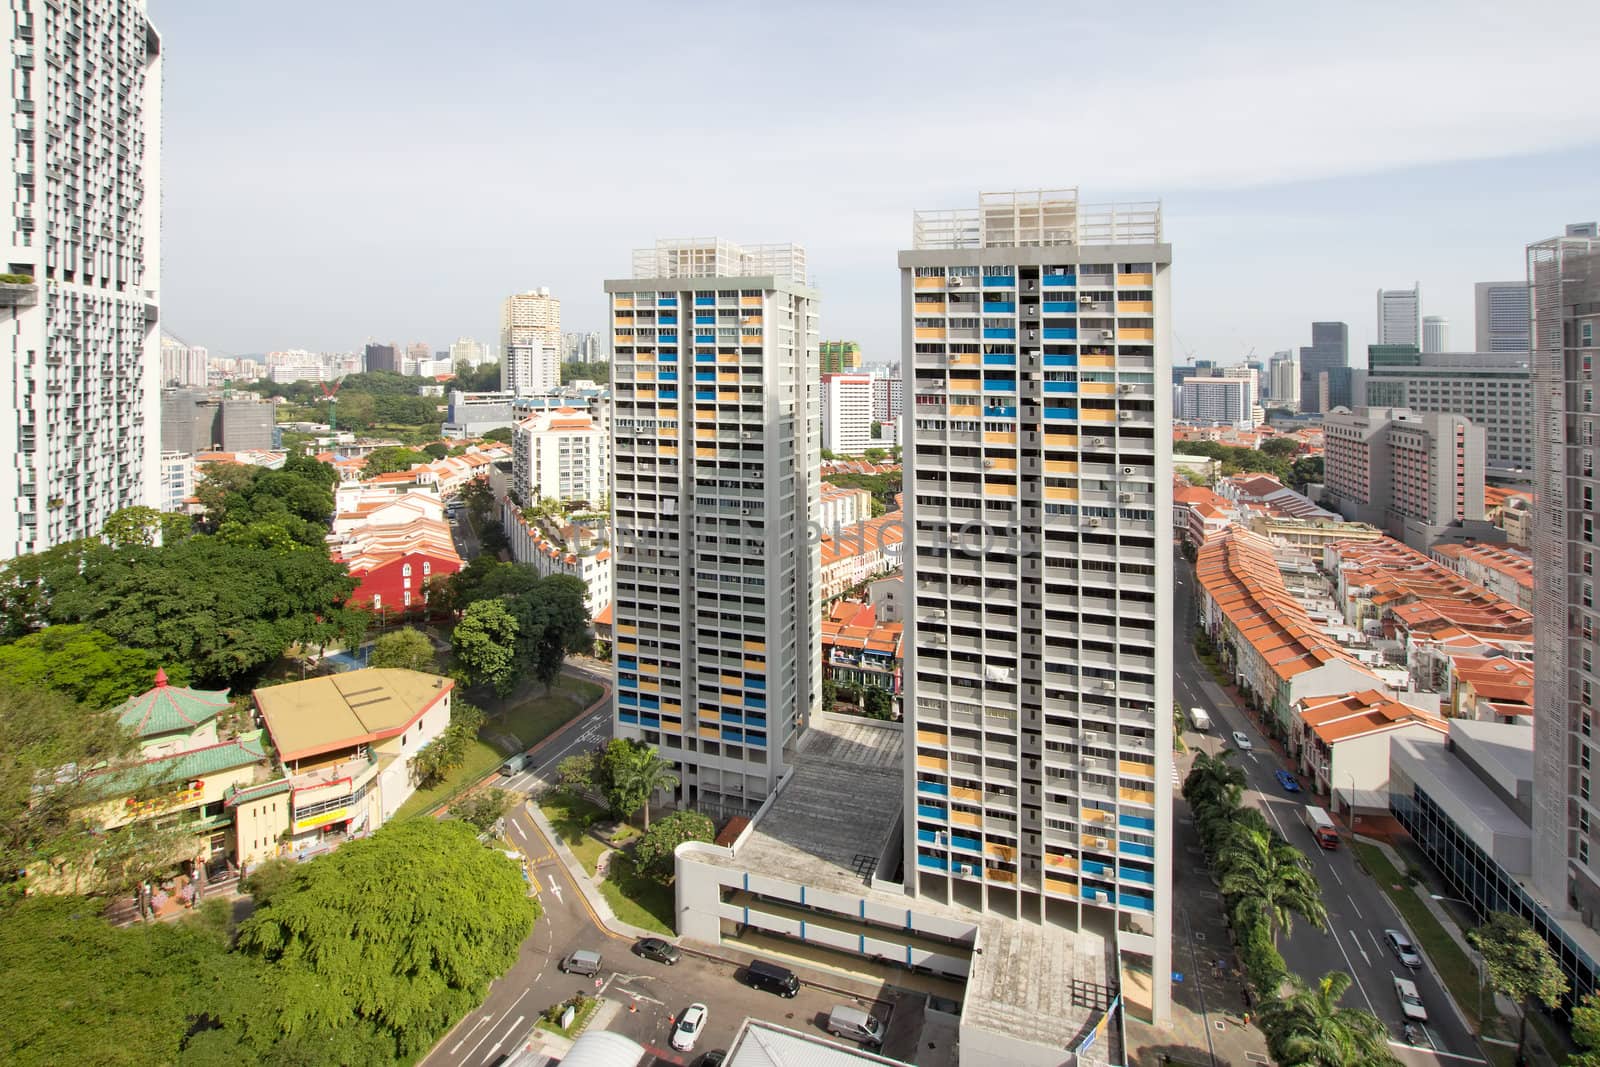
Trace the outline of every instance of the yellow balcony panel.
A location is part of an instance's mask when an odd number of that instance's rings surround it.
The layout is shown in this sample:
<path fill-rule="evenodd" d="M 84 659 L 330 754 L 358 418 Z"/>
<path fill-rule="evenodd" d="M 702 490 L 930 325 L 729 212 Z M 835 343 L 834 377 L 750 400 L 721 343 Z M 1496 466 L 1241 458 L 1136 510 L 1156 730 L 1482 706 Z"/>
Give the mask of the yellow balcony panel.
<path fill-rule="evenodd" d="M 949 796 L 953 799 L 960 800 L 972 803 L 981 803 L 981 794 L 979 790 L 968 787 L 950 786 Z"/>
<path fill-rule="evenodd" d="M 939 757 L 920 755 L 917 756 L 917 766 L 922 769 L 944 771 L 948 770 L 948 760 Z"/>
<path fill-rule="evenodd" d="M 741 320 L 741 326 L 750 327 L 761 327 L 763 324 L 763 319 L 759 311 L 754 314 L 746 317 Z"/>
<path fill-rule="evenodd" d="M 1123 787 L 1119 789 L 1119 795 L 1122 800 L 1140 804 L 1154 806 L 1155 793 L 1132 789 Z"/>
<path fill-rule="evenodd" d="M 976 813 L 957 810 L 952 809 L 949 814 L 950 821 L 955 824 L 973 827 L 981 827 L 981 817 Z"/>
<path fill-rule="evenodd" d="M 660 692 L 660 682 L 640 680 L 639 687 L 642 691 L 653 692 Z"/>
<path fill-rule="evenodd" d="M 709 708 L 700 708 L 697 712 L 698 718 L 702 721 L 708 721 L 715 722 L 720 721 L 720 715 L 717 710 Z"/>
<path fill-rule="evenodd" d="M 764 660 L 758 659 L 746 658 L 743 664 L 746 670 L 760 671 L 764 671 L 767 664 Z"/>
<path fill-rule="evenodd" d="M 614 627 L 617 634 L 637 635 L 637 626 L 629 624 L 618 624 Z"/>
<path fill-rule="evenodd" d="M 620 653 L 636 653 L 639 648 L 637 642 L 619 641 L 616 645 L 616 651 Z"/>
<path fill-rule="evenodd" d="M 748 652 L 758 652 L 765 653 L 766 649 L 765 643 L 761 641 L 748 640 L 743 643 L 744 650 Z"/>
<path fill-rule="evenodd" d="M 703 737 L 714 739 L 720 738 L 720 731 L 718 727 L 714 726 L 700 725 L 698 729 L 699 734 Z"/>
<path fill-rule="evenodd" d="M 640 662 L 638 669 L 640 673 L 660 674 L 660 666 L 658 663 L 646 662 Z"/>
<path fill-rule="evenodd" d="M 740 299 L 740 306 L 744 308 L 763 308 L 763 298 L 759 296 L 742 296 Z"/>
<path fill-rule="evenodd" d="M 656 389 L 652 386 L 645 386 L 641 385 L 636 390 L 635 394 L 637 399 L 641 401 L 651 401 L 656 399 Z"/>
<path fill-rule="evenodd" d="M 737 353 L 720 353 L 716 359 L 717 364 L 724 366 L 737 366 L 739 362 L 739 357 Z"/>
<path fill-rule="evenodd" d="M 1078 861 L 1074 856 L 1048 855 L 1045 858 L 1046 865 L 1053 869 L 1078 871 Z"/>
<path fill-rule="evenodd" d="M 919 744 L 938 745 L 945 745 L 948 740 L 947 735 L 942 731 L 918 729 L 916 733 L 916 739 Z"/>
<path fill-rule="evenodd" d="M 714 407 L 697 407 L 695 410 L 695 418 L 701 420 L 715 420 L 716 414 Z"/>
<path fill-rule="evenodd" d="M 741 335 L 741 345 L 752 346 L 760 346 L 763 342 L 763 336 L 758 334 L 756 335 Z"/>
<path fill-rule="evenodd" d="M 1044 490 L 1045 499 L 1056 501 L 1075 501 L 1080 497 L 1077 489 L 1068 487 L 1046 486 Z"/>
<path fill-rule="evenodd" d="M 981 382 L 974 379 L 959 379 L 951 378 L 948 383 L 948 387 L 951 392 L 972 393 L 981 392 Z"/>
<path fill-rule="evenodd" d="M 719 697 L 719 702 L 723 707 L 742 708 L 743 704 L 743 697 L 736 695 L 730 695 L 724 694 Z"/>
<path fill-rule="evenodd" d="M 1046 447 L 1061 448 L 1076 448 L 1079 443 L 1078 435 L 1074 434 L 1046 433 L 1045 438 Z"/>
<path fill-rule="evenodd" d="M 1079 382 L 1079 395 L 1098 396 L 1111 396 L 1116 394 L 1116 387 L 1114 383 L 1106 382 Z"/>
<path fill-rule="evenodd" d="M 1045 460 L 1044 465 L 1045 473 L 1050 474 L 1074 475 L 1079 472 L 1079 466 L 1076 461 L 1058 460 Z"/>
<path fill-rule="evenodd" d="M 721 683 L 725 685 L 741 686 L 745 680 L 740 675 L 734 674 L 725 674 L 720 675 Z"/>
<path fill-rule="evenodd" d="M 695 431 L 695 436 L 697 440 L 715 440 L 716 432 L 714 429 L 698 428 Z"/>
<path fill-rule="evenodd" d="M 675 701 L 662 700 L 660 710 L 664 713 L 681 713 L 681 704 Z"/>
<path fill-rule="evenodd" d="M 1045 890 L 1076 897 L 1078 892 L 1078 883 L 1047 876 L 1044 880 Z"/>
<path fill-rule="evenodd" d="M 725 383 L 737 384 L 739 380 L 739 373 L 735 371 L 718 372 L 717 381 L 720 383 Z"/>
<path fill-rule="evenodd" d="M 1139 286 L 1148 287 L 1153 284 L 1153 273 L 1126 273 L 1117 275 L 1117 286 Z"/>
<path fill-rule="evenodd" d="M 1017 460 L 1013 457 L 989 457 L 984 460 L 986 469 L 1002 471 L 1010 471 L 1015 472 L 1018 468 Z"/>
<path fill-rule="evenodd" d="M 1117 422 L 1115 410 L 1103 409 L 1082 408 L 1079 412 L 1079 421 L 1086 423 L 1107 424 Z"/>
<path fill-rule="evenodd" d="M 1004 883 L 1016 883 L 1017 877 L 1015 872 L 999 868 L 991 868 L 986 868 L 986 875 L 989 880 Z"/>
<path fill-rule="evenodd" d="M 980 356 L 976 353 L 955 353 L 948 356 L 948 363 L 953 366 L 980 366 Z"/>
<path fill-rule="evenodd" d="M 1014 483 L 984 482 L 984 496 L 1013 497 L 1018 496 L 1018 486 Z"/>
<path fill-rule="evenodd" d="M 1086 354 L 1079 357 L 1079 368 L 1113 369 L 1115 365 L 1115 357 L 1108 355 L 1092 355 Z"/>
<path fill-rule="evenodd" d="M 936 314 L 945 314 L 946 310 L 946 304 L 942 302 L 917 302 L 914 307 L 914 313 L 919 315 Z"/>
<path fill-rule="evenodd" d="M 991 445 L 1006 445 L 1015 446 L 1017 442 L 1017 436 L 1015 432 L 988 431 L 984 433 L 984 443 Z"/>
<path fill-rule="evenodd" d="M 658 457 L 676 458 L 678 455 L 678 448 L 675 446 L 661 445 L 658 448 Z"/>
<path fill-rule="evenodd" d="M 915 339 L 926 340 L 943 340 L 946 335 L 945 329 L 941 327 L 915 327 L 914 332 Z"/>
<path fill-rule="evenodd" d="M 978 418 L 980 413 L 979 407 L 974 405 L 950 404 L 947 409 L 947 414 L 952 417 Z"/>
<path fill-rule="evenodd" d="M 1120 313 L 1153 313 L 1153 301 L 1127 301 L 1119 300 L 1116 305 L 1116 310 Z"/>
<path fill-rule="evenodd" d="M 1080 819 L 1085 822 L 1095 824 L 1100 824 L 1108 822 L 1112 819 L 1112 813 L 1098 809 L 1092 809 L 1086 808 L 1081 811 L 1080 815 Z"/>
<path fill-rule="evenodd" d="M 616 309 L 631 309 L 635 306 L 632 298 L 617 297 L 613 299 L 613 307 Z"/>
<path fill-rule="evenodd" d="M 1125 327 L 1118 330 L 1118 340 L 1122 342 L 1139 341 L 1152 341 L 1154 332 L 1151 328 L 1141 328 Z"/>
<path fill-rule="evenodd" d="M 718 392 L 718 398 L 719 402 L 737 402 L 739 399 L 739 393 L 737 389 L 720 389 Z"/>
<path fill-rule="evenodd" d="M 639 381 L 653 381 L 655 378 L 655 371 L 646 369 L 642 369 L 635 372 L 634 378 Z"/>
<path fill-rule="evenodd" d="M 1144 779 L 1154 780 L 1155 772 L 1154 764 L 1129 760 L 1119 760 L 1119 772 L 1129 776 Z"/>
<path fill-rule="evenodd" d="M 676 734 L 680 734 L 682 730 L 681 722 L 677 722 L 664 719 L 660 720 L 660 728 L 663 732 Z"/>
<path fill-rule="evenodd" d="M 997 842 L 987 842 L 984 847 L 985 854 L 1009 862 L 1014 862 L 1016 858 L 1016 848 L 1012 846 Z"/>
<path fill-rule="evenodd" d="M 918 277 L 914 279 L 914 289 L 919 290 L 943 290 L 945 287 L 946 279 L 942 276 L 934 276 L 932 277 Z"/>
<path fill-rule="evenodd" d="M 696 458 L 701 459 L 715 459 L 717 454 L 716 448 L 698 447 L 695 449 Z"/>

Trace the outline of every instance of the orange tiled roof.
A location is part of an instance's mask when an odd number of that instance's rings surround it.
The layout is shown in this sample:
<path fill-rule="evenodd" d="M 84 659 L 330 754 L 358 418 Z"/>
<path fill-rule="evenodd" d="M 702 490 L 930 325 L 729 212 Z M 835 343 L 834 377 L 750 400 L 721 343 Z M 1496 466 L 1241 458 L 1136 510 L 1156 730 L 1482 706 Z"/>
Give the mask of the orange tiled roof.
<path fill-rule="evenodd" d="M 1444 719 L 1401 703 L 1374 689 L 1344 695 L 1310 698 L 1301 703 L 1300 718 L 1321 741 L 1329 744 L 1410 724 L 1419 724 L 1442 733 L 1448 733 L 1448 725 Z"/>
<path fill-rule="evenodd" d="M 1454 626 L 1473 634 L 1532 637 L 1532 614 L 1468 581 L 1422 553 L 1388 537 L 1375 542 L 1337 541 L 1327 547 L 1340 562 L 1346 588 L 1361 587 L 1369 590 L 1373 605 L 1397 619 L 1416 636 L 1438 637 Z"/>
<path fill-rule="evenodd" d="M 1462 655 L 1452 658 L 1452 671 L 1461 683 L 1471 686 L 1475 693 L 1493 702 L 1532 706 L 1533 700 L 1534 671 L 1532 663 L 1500 657 L 1482 657 Z"/>

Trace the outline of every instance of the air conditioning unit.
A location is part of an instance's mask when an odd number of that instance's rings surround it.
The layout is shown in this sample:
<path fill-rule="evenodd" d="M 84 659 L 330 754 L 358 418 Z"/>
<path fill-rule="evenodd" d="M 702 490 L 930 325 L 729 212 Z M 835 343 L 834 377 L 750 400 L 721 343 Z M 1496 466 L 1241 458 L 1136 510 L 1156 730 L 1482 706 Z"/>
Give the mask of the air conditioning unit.
<path fill-rule="evenodd" d="M 745 431 L 741 433 L 741 439 L 752 439 L 757 435 L 753 432 L 749 431 Z"/>
<path fill-rule="evenodd" d="M 748 516 L 752 514 L 751 509 L 746 508 L 741 510 L 741 515 Z"/>
<path fill-rule="evenodd" d="M 1037 371 L 1031 371 L 1029 372 L 1025 372 L 1025 380 L 1032 381 L 1041 381 L 1041 374 Z"/>
<path fill-rule="evenodd" d="M 1135 415 L 1135 412 L 1128 410 L 1123 410 L 1118 412 L 1119 421 L 1129 421 L 1133 419 Z"/>
<path fill-rule="evenodd" d="M 1097 517 L 1089 517 L 1086 521 L 1087 525 L 1091 527 L 1098 527 L 1102 524 L 1102 520 Z"/>
<path fill-rule="evenodd" d="M 1077 302 L 1077 306 L 1080 311 L 1085 310 L 1095 310 L 1096 304 L 1093 300 L 1081 299 Z"/>
<path fill-rule="evenodd" d="M 951 288 L 960 287 L 963 283 L 962 278 L 958 276 L 952 276 L 948 278 L 947 285 Z"/>
<path fill-rule="evenodd" d="M 1037 287 L 1037 281 L 1033 279 L 1026 280 L 1024 285 L 1025 291 L 1034 291 Z"/>
<path fill-rule="evenodd" d="M 1133 493 L 1119 493 L 1119 502 L 1124 503 L 1132 503 L 1134 499 Z"/>
<path fill-rule="evenodd" d="M 1026 340 L 1033 341 L 1038 339 L 1038 331 L 1036 330 L 1030 329 L 1025 331 L 1026 335 Z"/>
<path fill-rule="evenodd" d="M 1125 395 L 1130 394 L 1134 391 L 1134 387 L 1130 384 L 1123 384 L 1118 387 L 1118 392 Z"/>
<path fill-rule="evenodd" d="M 1136 473 L 1136 468 L 1132 466 L 1124 466 L 1121 472 L 1125 475 L 1132 475 Z"/>
<path fill-rule="evenodd" d="M 986 469 L 995 467 L 995 460 L 986 457 L 982 462 Z"/>
<path fill-rule="evenodd" d="M 1100 338 L 1102 341 L 1109 342 L 1114 341 L 1115 335 L 1115 330 L 1100 330 Z"/>
<path fill-rule="evenodd" d="M 1107 438 L 1096 437 L 1091 439 L 1092 446 L 1097 447 L 1105 447 L 1107 444 Z"/>

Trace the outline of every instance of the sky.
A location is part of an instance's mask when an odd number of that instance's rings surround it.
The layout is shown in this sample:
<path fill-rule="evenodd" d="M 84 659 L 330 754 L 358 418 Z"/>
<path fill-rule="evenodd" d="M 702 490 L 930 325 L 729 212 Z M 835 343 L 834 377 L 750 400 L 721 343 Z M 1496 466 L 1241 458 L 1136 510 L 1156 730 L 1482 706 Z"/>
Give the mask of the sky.
<path fill-rule="evenodd" d="M 1374 334 L 1375 290 L 1422 284 L 1424 313 L 1450 319 L 1452 349 L 1472 348 L 1473 282 L 1522 277 L 1524 246 L 1600 215 L 1600 81 L 1593 76 L 1600 4 L 1585 2 L 1248 3 L 996 6 L 940 2 L 551 3 L 546 0 L 284 0 L 270 5 L 148 0 L 164 42 L 162 326 L 221 355 L 295 348 L 349 352 L 369 340 L 424 341 L 439 349 L 463 334 L 492 341 L 505 294 L 546 285 L 562 299 L 564 329 L 599 330 L 605 325 L 602 280 L 628 276 L 632 250 L 669 236 L 803 244 L 821 297 L 822 336 L 859 340 L 870 363 L 900 358 L 897 251 L 910 246 L 913 209 L 975 207 L 979 190 L 1077 187 L 1085 203 L 1159 199 L 1173 256 L 1173 355 L 1232 361 L 1309 343 L 1311 320 L 1349 321 L 1355 364 Z"/>

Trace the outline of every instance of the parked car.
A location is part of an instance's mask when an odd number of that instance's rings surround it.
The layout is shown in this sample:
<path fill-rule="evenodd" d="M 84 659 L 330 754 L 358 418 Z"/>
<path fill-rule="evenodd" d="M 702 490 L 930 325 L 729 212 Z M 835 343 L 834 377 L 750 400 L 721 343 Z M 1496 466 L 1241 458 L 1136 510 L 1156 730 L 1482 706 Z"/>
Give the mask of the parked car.
<path fill-rule="evenodd" d="M 701 1057 L 697 1063 L 696 1067 L 721 1067 L 726 1058 L 726 1052 L 721 1050 L 714 1050 L 706 1053 Z"/>
<path fill-rule="evenodd" d="M 1234 731 L 1231 736 L 1234 743 L 1239 750 L 1248 752 L 1253 750 L 1253 745 L 1249 737 L 1242 732 L 1238 731 Z"/>
<path fill-rule="evenodd" d="M 1428 1016 L 1415 983 L 1407 979 L 1397 977 L 1393 979 L 1393 986 L 1403 1014 L 1406 1020 L 1418 1022 L 1427 1022 Z"/>
<path fill-rule="evenodd" d="M 866 1011 L 850 1005 L 838 1005 L 832 1009 L 826 1023 L 826 1030 L 833 1035 L 843 1037 L 874 1047 L 882 1044 L 884 1033 L 882 1023 Z"/>
<path fill-rule="evenodd" d="M 1384 938 L 1396 955 L 1403 966 L 1413 970 L 1420 968 L 1422 964 L 1422 960 L 1413 943 L 1407 934 L 1397 929 L 1385 929 Z"/>
<path fill-rule="evenodd" d="M 639 940 L 634 946 L 635 953 L 644 958 L 670 965 L 675 964 L 681 959 L 680 949 L 663 939 L 650 937 Z"/>
<path fill-rule="evenodd" d="M 1301 791 L 1301 787 L 1293 774 L 1286 770 L 1281 769 L 1275 772 L 1275 776 L 1278 782 L 1285 792 L 1290 793 L 1297 793 Z"/>
<path fill-rule="evenodd" d="M 708 1010 L 705 1004 L 695 1003 L 685 1010 L 674 1027 L 670 1043 L 673 1049 L 684 1052 L 692 1051 L 696 1041 L 704 1029 L 708 1018 Z"/>
<path fill-rule="evenodd" d="M 574 952 L 561 961 L 559 968 L 563 973 L 593 976 L 599 973 L 602 967 L 602 958 L 600 954 L 592 951 L 580 950 Z"/>
<path fill-rule="evenodd" d="M 797 995 L 799 987 L 798 978 L 793 972 L 779 965 L 758 959 L 752 961 L 746 971 L 746 982 L 753 987 L 765 990 L 786 998 L 792 998 Z"/>

